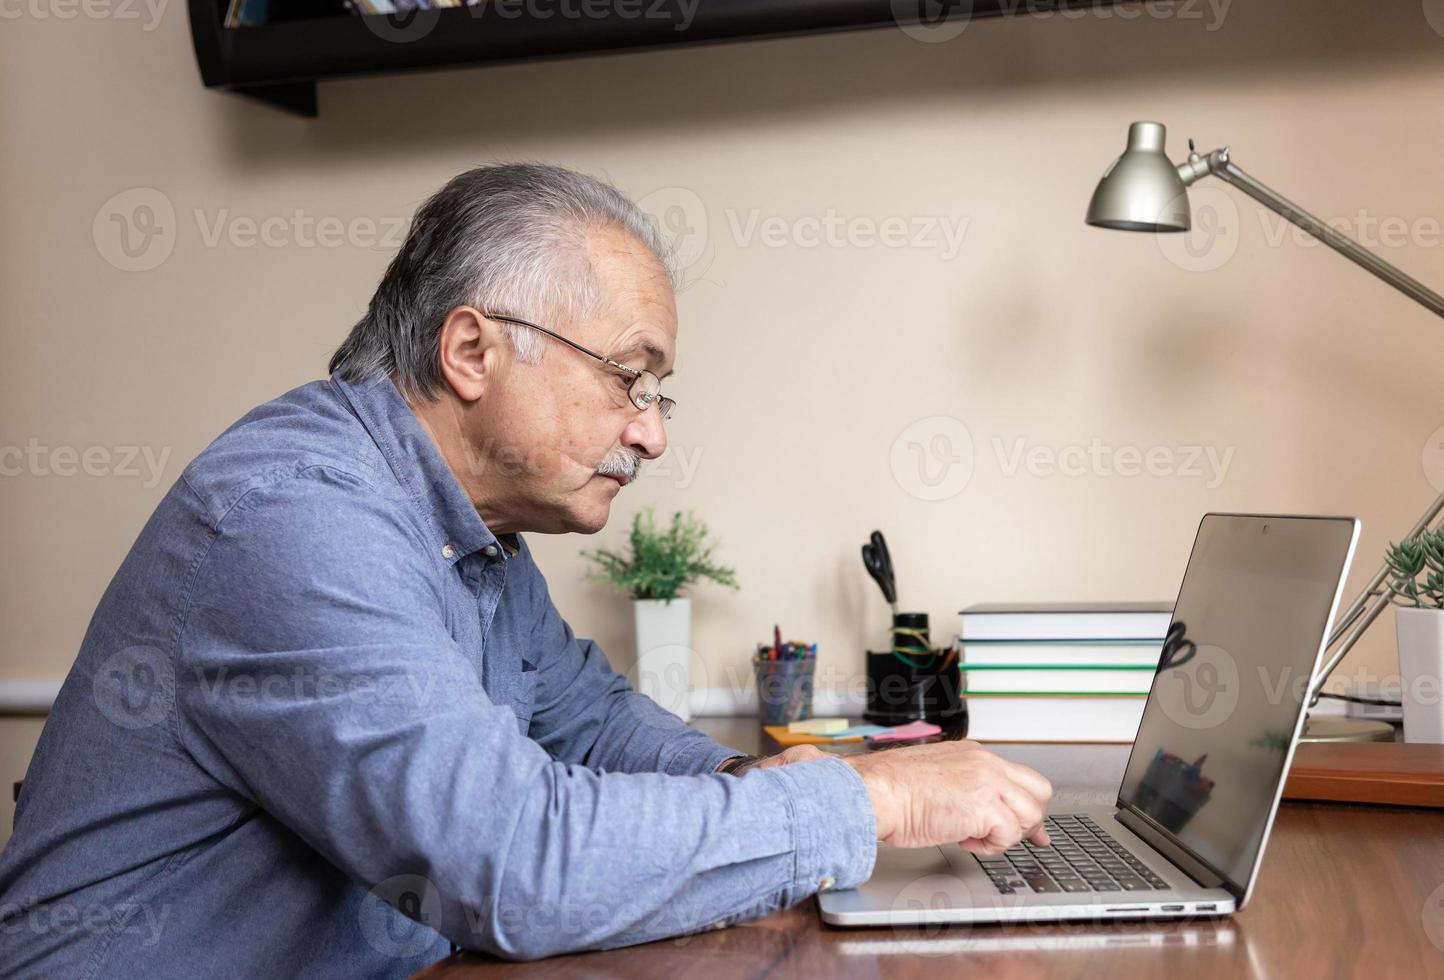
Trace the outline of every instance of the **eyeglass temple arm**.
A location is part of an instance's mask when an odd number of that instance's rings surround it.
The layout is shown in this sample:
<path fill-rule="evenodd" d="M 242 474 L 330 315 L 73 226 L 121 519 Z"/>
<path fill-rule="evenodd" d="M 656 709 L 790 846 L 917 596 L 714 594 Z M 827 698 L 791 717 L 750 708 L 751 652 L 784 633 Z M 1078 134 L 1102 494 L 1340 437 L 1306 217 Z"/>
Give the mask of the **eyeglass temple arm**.
<path fill-rule="evenodd" d="M 573 341 L 566 337 L 538 324 L 520 318 L 487 311 L 483 311 L 483 315 L 487 318 L 529 327 L 540 331 L 547 335 L 564 343 L 576 350 L 602 363 L 615 367 L 633 376 L 638 376 L 641 372 L 614 361 Z"/>

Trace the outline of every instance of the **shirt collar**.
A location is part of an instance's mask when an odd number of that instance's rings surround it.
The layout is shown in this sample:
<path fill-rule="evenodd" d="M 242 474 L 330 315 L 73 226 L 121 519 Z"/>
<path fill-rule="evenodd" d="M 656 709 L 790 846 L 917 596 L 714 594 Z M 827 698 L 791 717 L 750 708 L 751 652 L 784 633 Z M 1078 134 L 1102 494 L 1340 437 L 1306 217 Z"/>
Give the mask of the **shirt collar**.
<path fill-rule="evenodd" d="M 428 519 L 437 536 L 436 547 L 448 561 L 456 561 L 487 546 L 498 543 L 514 554 L 515 536 L 506 534 L 500 540 L 487 528 L 431 438 L 390 379 L 383 375 L 353 384 L 333 375 L 331 382 L 343 394 L 386 459 L 392 471 Z"/>

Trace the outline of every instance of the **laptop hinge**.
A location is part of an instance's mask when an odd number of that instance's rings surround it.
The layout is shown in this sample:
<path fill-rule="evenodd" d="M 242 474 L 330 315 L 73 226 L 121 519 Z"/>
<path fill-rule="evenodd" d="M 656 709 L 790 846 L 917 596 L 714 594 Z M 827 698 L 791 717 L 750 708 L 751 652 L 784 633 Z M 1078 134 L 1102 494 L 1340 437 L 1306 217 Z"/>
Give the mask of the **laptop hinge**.
<path fill-rule="evenodd" d="M 1141 838 L 1201 886 L 1211 888 L 1227 888 L 1232 891 L 1222 877 L 1182 849 L 1150 821 L 1126 808 L 1121 808 L 1114 812 L 1116 819 L 1135 834 Z"/>

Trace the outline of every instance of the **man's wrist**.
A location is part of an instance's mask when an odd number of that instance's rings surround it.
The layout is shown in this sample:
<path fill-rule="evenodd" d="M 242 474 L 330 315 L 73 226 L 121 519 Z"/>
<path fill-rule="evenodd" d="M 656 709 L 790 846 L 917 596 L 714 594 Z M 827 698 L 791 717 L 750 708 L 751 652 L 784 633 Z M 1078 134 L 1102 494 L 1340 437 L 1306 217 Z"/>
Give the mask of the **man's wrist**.
<path fill-rule="evenodd" d="M 843 761 L 851 766 L 861 779 L 872 807 L 877 830 L 878 840 L 885 841 L 890 838 L 893 832 L 893 799 L 887 780 L 877 768 L 865 765 L 858 765 L 859 761 L 866 759 L 867 755 L 841 757 Z"/>
<path fill-rule="evenodd" d="M 738 776 L 742 775 L 744 771 L 761 761 L 763 757 L 748 755 L 736 755 L 723 760 L 717 767 L 715 772 L 721 774 L 728 774 Z"/>

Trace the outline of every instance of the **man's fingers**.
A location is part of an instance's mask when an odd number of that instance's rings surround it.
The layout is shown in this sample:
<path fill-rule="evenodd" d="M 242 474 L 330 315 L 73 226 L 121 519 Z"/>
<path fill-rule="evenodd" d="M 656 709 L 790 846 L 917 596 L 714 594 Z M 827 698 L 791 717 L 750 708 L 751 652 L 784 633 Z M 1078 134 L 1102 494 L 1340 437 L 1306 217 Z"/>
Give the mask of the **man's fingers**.
<path fill-rule="evenodd" d="M 990 844 L 985 839 L 971 838 L 958 842 L 961 848 L 976 855 L 985 857 L 996 856 L 1003 853 L 1003 849 L 999 849 Z"/>
<path fill-rule="evenodd" d="M 1014 782 L 1030 793 L 1040 804 L 1045 805 L 1052 798 L 1052 787 L 1048 780 L 1039 773 L 1028 767 L 1002 759 L 1005 774 Z"/>
<path fill-rule="evenodd" d="M 1005 850 L 1018 844 L 1022 838 L 1022 823 L 1010 804 L 1000 794 L 996 802 L 989 806 L 984 816 L 987 832 L 982 836 L 990 845 L 1000 850 Z"/>
<path fill-rule="evenodd" d="M 1041 845 L 1043 842 L 1035 839 L 1034 835 L 1041 831 L 1045 812 L 1042 805 L 1027 791 L 1013 784 L 1005 783 L 999 787 L 999 795 L 1004 804 L 1011 810 L 1018 826 L 1021 830 L 1020 839 L 1028 838 Z"/>

